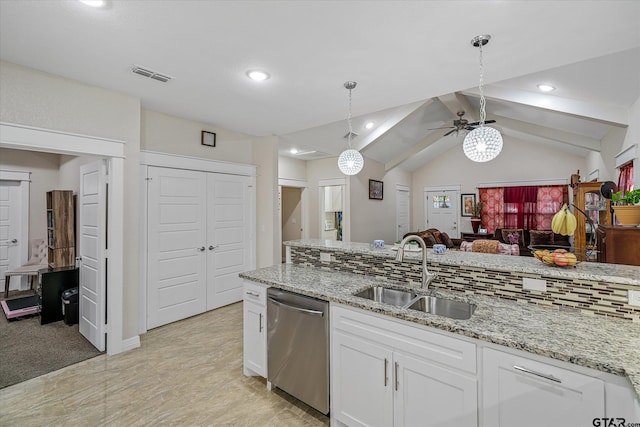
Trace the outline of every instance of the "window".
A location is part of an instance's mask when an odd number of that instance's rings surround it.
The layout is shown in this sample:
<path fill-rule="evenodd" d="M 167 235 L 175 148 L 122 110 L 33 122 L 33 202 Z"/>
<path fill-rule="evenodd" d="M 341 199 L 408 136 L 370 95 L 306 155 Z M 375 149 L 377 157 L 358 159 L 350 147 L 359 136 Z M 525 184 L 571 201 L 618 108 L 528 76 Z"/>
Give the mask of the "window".
<path fill-rule="evenodd" d="M 633 161 L 629 161 L 620 166 L 620 174 L 618 180 L 618 189 L 624 193 L 634 189 L 633 170 Z"/>

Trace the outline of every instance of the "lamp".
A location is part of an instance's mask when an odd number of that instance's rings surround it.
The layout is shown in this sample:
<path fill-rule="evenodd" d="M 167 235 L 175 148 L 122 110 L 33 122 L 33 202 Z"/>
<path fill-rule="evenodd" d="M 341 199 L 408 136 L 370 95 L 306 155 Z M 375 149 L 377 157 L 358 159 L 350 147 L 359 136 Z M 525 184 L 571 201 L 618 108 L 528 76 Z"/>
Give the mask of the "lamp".
<path fill-rule="evenodd" d="M 351 139 L 353 135 L 351 119 L 351 109 L 352 91 L 358 83 L 354 81 L 348 81 L 344 83 L 344 87 L 349 90 L 349 108 L 348 121 L 349 131 L 347 135 L 348 145 L 348 149 L 341 153 L 338 159 L 338 166 L 341 172 L 346 175 L 356 175 L 361 171 L 364 165 L 364 160 L 362 155 L 356 150 L 351 148 Z"/>
<path fill-rule="evenodd" d="M 471 160 L 477 162 L 484 162 L 489 161 L 498 156 L 501 151 L 503 144 L 503 140 L 499 131 L 494 128 L 485 126 L 486 112 L 486 101 L 483 92 L 483 63 L 482 46 L 487 44 L 492 37 L 489 35 L 481 35 L 474 37 L 471 41 L 472 46 L 479 47 L 480 55 L 480 77 L 479 81 L 480 103 L 480 116 L 479 127 L 473 130 L 466 135 L 463 145 L 463 150 L 466 156 Z"/>

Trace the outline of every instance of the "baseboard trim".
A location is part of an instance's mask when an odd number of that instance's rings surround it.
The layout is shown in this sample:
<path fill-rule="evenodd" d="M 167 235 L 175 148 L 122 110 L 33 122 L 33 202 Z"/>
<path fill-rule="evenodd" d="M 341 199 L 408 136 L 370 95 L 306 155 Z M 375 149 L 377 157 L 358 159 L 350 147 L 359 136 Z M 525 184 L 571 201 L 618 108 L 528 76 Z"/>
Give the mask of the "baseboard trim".
<path fill-rule="evenodd" d="M 136 336 L 126 339 L 122 341 L 122 352 L 125 352 L 140 347 L 140 340 L 139 335 L 136 335 Z"/>

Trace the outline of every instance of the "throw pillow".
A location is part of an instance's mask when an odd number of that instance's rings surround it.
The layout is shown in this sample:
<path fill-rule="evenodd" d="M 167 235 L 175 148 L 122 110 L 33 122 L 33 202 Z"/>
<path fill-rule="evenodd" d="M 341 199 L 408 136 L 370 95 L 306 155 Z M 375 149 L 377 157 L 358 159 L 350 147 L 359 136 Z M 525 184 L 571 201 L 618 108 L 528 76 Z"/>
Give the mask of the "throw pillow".
<path fill-rule="evenodd" d="M 511 244 L 499 243 L 498 248 L 498 253 L 502 254 L 507 255 L 519 256 L 520 252 L 519 250 L 519 246 L 516 244 Z"/>
<path fill-rule="evenodd" d="M 434 231 L 432 233 L 435 239 L 438 244 L 442 244 L 443 242 L 441 236 L 442 233 L 439 231 Z"/>
<path fill-rule="evenodd" d="M 473 246 L 473 242 L 466 241 L 462 241 L 460 245 L 460 250 L 463 251 L 468 252 L 472 252 Z"/>
<path fill-rule="evenodd" d="M 502 235 L 504 243 L 513 244 L 517 244 L 524 247 L 524 229 L 502 229 Z"/>
<path fill-rule="evenodd" d="M 535 246 L 540 245 L 554 245 L 554 236 L 552 231 L 530 230 L 530 239 L 531 245 Z"/>
<path fill-rule="evenodd" d="M 431 232 L 425 231 L 421 236 L 424 241 L 426 246 L 429 247 L 431 247 L 438 242 L 436 240 L 435 238 Z"/>
<path fill-rule="evenodd" d="M 454 247 L 454 244 L 452 240 L 448 235 L 448 234 L 444 232 L 440 232 L 440 237 L 443 245 L 444 243 L 447 248 L 451 248 Z"/>
<path fill-rule="evenodd" d="M 496 254 L 498 253 L 498 247 L 501 243 L 496 240 L 486 240 L 480 239 L 472 241 L 473 252 L 487 253 Z"/>

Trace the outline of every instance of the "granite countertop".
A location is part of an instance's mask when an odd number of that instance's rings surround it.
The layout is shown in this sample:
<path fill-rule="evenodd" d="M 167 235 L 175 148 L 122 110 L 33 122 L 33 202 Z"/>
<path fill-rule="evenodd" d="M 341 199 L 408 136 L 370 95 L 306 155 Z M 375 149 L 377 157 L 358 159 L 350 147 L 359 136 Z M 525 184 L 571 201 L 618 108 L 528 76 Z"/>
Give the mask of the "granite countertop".
<path fill-rule="evenodd" d="M 441 296 L 477 304 L 477 309 L 469 320 L 456 320 L 375 302 L 352 295 L 372 286 L 383 284 L 390 287 L 404 287 L 401 285 L 367 276 L 349 273 L 324 271 L 316 268 L 290 264 L 282 264 L 240 274 L 242 278 L 332 302 L 340 303 L 489 342 L 629 378 L 637 396 L 640 400 L 640 323 L 588 315 L 504 300 L 473 294 L 463 294 L 437 289 L 416 292 Z"/>
<path fill-rule="evenodd" d="M 428 249 L 427 257 L 429 262 L 436 262 L 442 264 L 472 267 L 511 272 L 530 273 L 559 278 L 590 280 L 629 285 L 640 286 L 640 267 L 617 264 L 613 264 L 586 262 L 579 263 L 573 268 L 558 267 L 545 265 L 533 257 L 513 256 L 467 252 L 449 250 L 442 254 L 434 254 L 432 249 Z M 379 257 L 394 259 L 397 253 L 390 244 L 382 248 L 373 248 L 371 244 L 314 239 L 283 242 L 286 246 L 353 253 L 366 254 Z M 405 252 L 405 259 L 421 260 L 421 252 Z"/>

